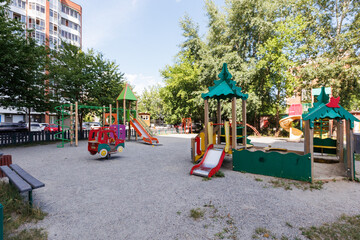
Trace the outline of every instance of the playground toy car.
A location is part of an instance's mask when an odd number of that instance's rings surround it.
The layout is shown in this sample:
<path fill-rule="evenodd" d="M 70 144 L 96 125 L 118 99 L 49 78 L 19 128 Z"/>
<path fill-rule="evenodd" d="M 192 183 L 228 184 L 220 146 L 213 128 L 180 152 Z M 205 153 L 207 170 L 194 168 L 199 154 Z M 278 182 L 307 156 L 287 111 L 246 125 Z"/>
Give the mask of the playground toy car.
<path fill-rule="evenodd" d="M 110 158 L 110 154 L 118 152 L 122 152 L 124 147 L 125 147 L 125 141 L 121 139 L 119 139 L 115 131 L 115 130 L 107 128 L 101 128 L 99 129 L 95 129 L 91 130 L 89 134 L 88 149 L 91 155 L 96 155 L 94 154 L 99 153 L 101 158 Z"/>

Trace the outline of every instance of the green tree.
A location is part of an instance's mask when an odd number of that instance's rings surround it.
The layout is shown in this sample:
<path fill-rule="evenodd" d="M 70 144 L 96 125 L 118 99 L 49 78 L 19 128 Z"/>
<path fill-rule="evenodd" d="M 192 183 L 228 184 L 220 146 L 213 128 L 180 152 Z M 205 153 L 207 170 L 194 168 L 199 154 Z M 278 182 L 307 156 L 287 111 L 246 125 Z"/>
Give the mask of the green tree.
<path fill-rule="evenodd" d="M 167 123 L 172 124 L 180 123 L 182 118 L 187 117 L 191 117 L 194 122 L 202 119 L 201 114 L 202 104 L 199 98 L 200 93 L 197 91 L 202 90 L 199 84 L 198 79 L 200 72 L 198 64 L 194 62 L 193 58 L 188 51 L 179 56 L 177 62 L 172 66 L 167 65 L 161 72 L 162 77 L 164 78 L 165 86 L 161 89 L 160 94 L 164 104 L 165 120 Z"/>
<path fill-rule="evenodd" d="M 8 1 L 0 0 L 0 83 L 0 105 L 4 107 L 9 107 L 30 112 L 30 109 L 41 112 L 47 110 L 48 106 L 47 101 L 47 97 L 45 93 L 46 86 L 45 81 L 46 77 L 44 71 L 47 59 L 47 52 L 45 47 L 37 45 L 34 39 L 30 37 L 26 38 L 25 27 L 19 21 L 8 19 Z"/>
<path fill-rule="evenodd" d="M 159 120 L 163 120 L 164 118 L 163 102 L 160 96 L 160 92 L 161 88 L 159 84 L 154 86 L 150 86 L 149 88 L 146 88 L 140 97 L 138 102 L 138 106 L 139 112 L 145 112 L 150 113 L 151 117 L 151 119 Z"/>
<path fill-rule="evenodd" d="M 360 109 L 360 82 L 359 78 L 360 70 L 359 50 L 360 36 L 359 25 L 360 27 L 360 2 L 357 0 L 331 0 L 327 1 L 315 0 L 297 1 L 296 11 L 301 14 L 308 24 L 306 28 L 306 37 L 308 49 L 306 55 L 302 60 L 303 65 L 298 74 L 304 84 L 302 88 L 318 87 L 324 85 L 331 86 L 333 90 L 333 94 L 341 96 L 341 105 L 350 109 Z"/>
<path fill-rule="evenodd" d="M 49 66 L 49 76 L 52 90 L 57 98 L 55 103 L 59 105 L 65 103 L 73 103 L 77 102 L 81 105 L 100 106 L 114 104 L 116 98 L 121 91 L 124 83 L 123 74 L 119 70 L 118 66 L 112 61 L 105 60 L 101 53 L 95 53 L 93 49 L 87 53 L 83 52 L 79 47 L 69 44 L 63 42 L 63 46 L 57 51 L 52 51 L 52 60 Z M 92 109 L 79 109 L 79 121 L 82 125 L 82 120 Z"/>
<path fill-rule="evenodd" d="M 280 111 L 286 107 L 285 98 L 292 96 L 297 85 L 297 80 L 291 70 L 295 66 L 296 57 L 303 53 L 304 47 L 301 43 L 303 43 L 303 32 L 306 27 L 306 23 L 301 16 L 294 17 L 296 18 L 289 17 L 282 21 L 283 20 L 278 21 L 271 37 L 258 47 L 258 52 L 257 54 L 259 59 L 256 66 L 258 71 L 257 76 L 254 80 L 253 85 L 258 92 L 263 106 L 269 111 L 273 110 L 275 114 L 275 119 L 277 131 L 276 136 L 279 134 L 279 119 Z"/>

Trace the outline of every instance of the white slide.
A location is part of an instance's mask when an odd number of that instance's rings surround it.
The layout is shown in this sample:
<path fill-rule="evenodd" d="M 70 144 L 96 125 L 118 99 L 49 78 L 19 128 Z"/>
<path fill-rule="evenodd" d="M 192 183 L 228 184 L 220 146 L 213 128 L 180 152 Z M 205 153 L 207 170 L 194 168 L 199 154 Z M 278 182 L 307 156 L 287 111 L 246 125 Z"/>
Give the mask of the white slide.
<path fill-rule="evenodd" d="M 198 164 L 192 167 L 190 174 L 209 178 L 213 176 L 220 168 L 222 164 L 225 154 L 225 153 L 224 149 L 214 148 L 213 149 L 213 145 L 210 145 L 207 150 L 201 162 Z"/>

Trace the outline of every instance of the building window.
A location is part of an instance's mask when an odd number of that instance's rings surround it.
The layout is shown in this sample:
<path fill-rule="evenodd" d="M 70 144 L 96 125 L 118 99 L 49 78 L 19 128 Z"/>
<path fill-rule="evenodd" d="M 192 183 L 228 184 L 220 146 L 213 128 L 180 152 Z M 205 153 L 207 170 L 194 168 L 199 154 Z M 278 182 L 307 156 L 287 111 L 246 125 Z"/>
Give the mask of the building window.
<path fill-rule="evenodd" d="M 14 12 L 13 15 L 13 19 L 19 21 L 21 21 L 21 15 L 17 13 Z"/>

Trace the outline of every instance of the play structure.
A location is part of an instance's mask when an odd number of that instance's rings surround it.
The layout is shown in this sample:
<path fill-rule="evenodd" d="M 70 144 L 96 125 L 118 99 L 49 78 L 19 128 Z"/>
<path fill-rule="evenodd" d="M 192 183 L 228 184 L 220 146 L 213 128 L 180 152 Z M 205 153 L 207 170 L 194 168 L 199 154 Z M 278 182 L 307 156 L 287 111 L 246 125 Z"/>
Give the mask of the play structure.
<path fill-rule="evenodd" d="M 233 170 L 238 171 L 272 176 L 292 179 L 311 182 L 314 180 L 314 158 L 321 158 L 332 159 L 337 164 L 333 166 L 340 172 L 342 177 L 346 177 L 354 181 L 355 174 L 353 138 L 353 131 L 354 121 L 360 121 L 338 104 L 341 97 L 335 98 L 331 97 L 329 102 L 329 97 L 325 92 L 325 88 L 323 87 L 312 108 L 310 108 L 308 113 L 302 115 L 302 119 L 304 124 L 304 151 L 286 151 L 286 153 L 277 151 L 267 151 L 270 149 L 264 149 L 258 148 L 253 151 L 250 150 L 234 151 L 233 156 Z M 334 120 L 337 130 L 337 139 L 314 137 L 316 123 L 325 120 Z M 344 142 L 344 121 L 346 132 L 346 145 Z"/>
<path fill-rule="evenodd" d="M 300 140 L 301 136 L 302 138 L 303 133 L 302 131 L 296 128 L 292 127 L 293 121 L 296 120 L 301 120 L 303 116 L 299 115 L 293 115 L 281 119 L 279 122 L 281 127 L 288 132 L 289 132 L 290 138 L 290 140 Z"/>
<path fill-rule="evenodd" d="M 130 130 L 132 126 L 136 132 L 135 139 L 136 141 L 138 139 L 138 135 L 147 143 L 152 144 L 155 142 L 159 142 L 157 138 L 153 137 L 150 129 L 141 119 L 137 117 L 137 99 L 127 83 L 124 88 L 117 98 L 116 101 L 116 108 L 113 108 L 111 104 L 107 107 L 103 106 L 102 107 L 96 106 L 80 105 L 76 102 L 75 104 L 66 104 L 56 107 L 56 110 L 60 112 L 60 121 L 61 131 L 55 135 L 57 139 L 61 140 L 61 144 L 57 146 L 61 148 L 68 142 L 72 145 L 78 146 L 79 122 L 79 109 L 89 109 L 102 112 L 102 127 L 108 126 L 115 130 L 117 136 L 120 136 L 120 131 L 125 128 L 127 121 L 128 123 L 128 140 L 130 140 Z M 119 108 L 119 101 L 123 102 L 123 108 Z M 68 131 L 71 132 L 67 138 L 64 134 Z M 132 109 L 133 103 L 135 103 L 135 109 Z M 124 129 L 122 134 L 126 134 Z"/>
<path fill-rule="evenodd" d="M 193 133 L 192 126 L 192 122 L 191 118 L 182 118 L 182 132 L 186 134 Z"/>
<path fill-rule="evenodd" d="M 246 122 L 246 102 L 248 95 L 241 92 L 241 87 L 237 87 L 235 81 L 231 80 L 232 76 L 227 69 L 227 64 L 224 63 L 221 73 L 217 76 L 221 79 L 214 81 L 214 86 L 208 88 L 208 93 L 203 93 L 202 97 L 204 100 L 204 119 L 205 129 L 198 134 L 191 142 L 192 154 L 192 160 L 196 163 L 202 156 L 203 158 L 200 163 L 196 165 L 191 169 L 190 174 L 198 175 L 204 177 L 211 177 L 219 170 L 226 154 L 232 154 L 233 151 L 240 148 L 245 150 L 248 146 L 249 141 L 246 134 L 247 127 Z M 231 126 L 227 120 L 222 124 L 221 109 L 221 101 L 225 101 L 230 99 L 232 103 L 232 111 Z M 209 99 L 213 99 L 217 100 L 217 123 L 213 123 L 209 121 Z M 237 125 L 236 112 L 236 99 L 242 99 L 242 125 Z M 231 128 L 231 135 L 230 132 L 230 126 Z"/>
<path fill-rule="evenodd" d="M 99 153 L 101 158 L 105 158 L 109 159 L 111 155 L 118 152 L 122 152 L 125 145 L 125 138 L 122 139 L 118 138 L 117 130 L 122 132 L 118 135 L 124 137 L 125 135 L 125 128 L 118 129 L 114 128 L 106 127 L 101 127 L 103 128 L 91 130 L 89 134 L 88 145 L 88 150 L 92 156 Z"/>

